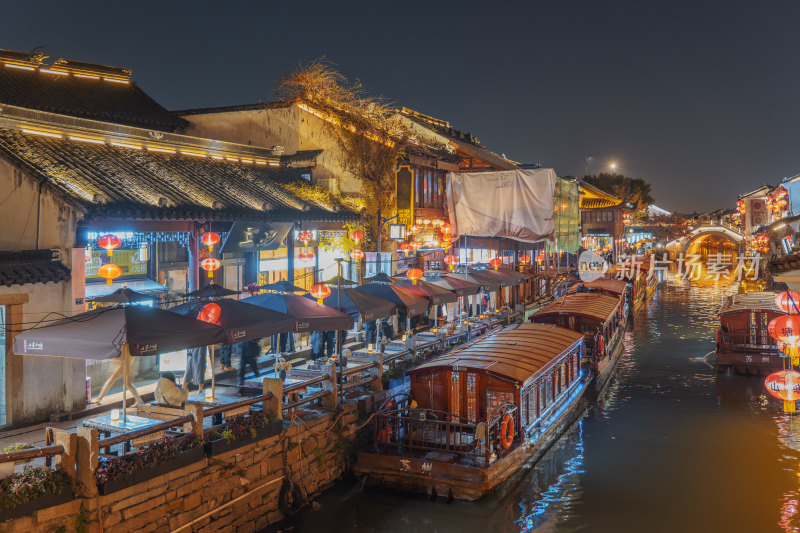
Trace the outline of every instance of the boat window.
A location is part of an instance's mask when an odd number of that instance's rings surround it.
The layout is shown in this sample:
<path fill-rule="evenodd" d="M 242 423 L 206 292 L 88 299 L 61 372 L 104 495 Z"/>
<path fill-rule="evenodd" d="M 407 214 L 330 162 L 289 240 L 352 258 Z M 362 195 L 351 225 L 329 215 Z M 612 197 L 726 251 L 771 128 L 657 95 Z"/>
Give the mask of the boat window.
<path fill-rule="evenodd" d="M 531 389 L 529 393 L 527 398 L 528 410 L 528 424 L 532 423 L 538 415 L 537 410 L 537 406 L 536 401 L 538 390 L 538 384 L 535 384 Z"/>
<path fill-rule="evenodd" d="M 449 411 L 453 415 L 453 420 L 457 422 L 458 417 L 461 413 L 461 385 L 460 372 L 458 371 L 451 372 L 450 394 Z"/>
<path fill-rule="evenodd" d="M 530 423 L 530 415 L 528 405 L 528 400 L 530 394 L 526 393 L 521 396 L 521 406 L 522 410 L 521 417 L 522 422 L 526 425 Z"/>
<path fill-rule="evenodd" d="M 577 379 L 580 366 L 580 350 L 576 350 L 573 354 L 572 380 Z"/>
<path fill-rule="evenodd" d="M 487 420 L 497 408 L 505 404 L 514 404 L 514 394 L 510 391 L 499 391 L 487 390 L 486 394 L 487 412 Z"/>
<path fill-rule="evenodd" d="M 467 413 L 467 417 L 470 422 L 477 422 L 477 409 L 478 405 L 477 390 L 477 375 L 474 373 L 467 373 L 467 404 L 466 409 Z"/>

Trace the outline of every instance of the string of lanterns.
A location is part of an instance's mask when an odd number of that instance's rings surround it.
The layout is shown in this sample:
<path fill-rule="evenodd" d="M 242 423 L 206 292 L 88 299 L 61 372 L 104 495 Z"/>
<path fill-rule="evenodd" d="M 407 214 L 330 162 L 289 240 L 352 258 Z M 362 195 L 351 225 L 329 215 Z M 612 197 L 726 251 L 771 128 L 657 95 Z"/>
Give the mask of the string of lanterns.
<path fill-rule="evenodd" d="M 800 353 L 798 346 L 800 335 L 800 294 L 790 291 L 784 291 L 775 296 L 775 305 L 788 314 L 777 317 L 768 323 L 768 332 L 772 338 L 776 340 L 779 348 L 784 355 L 784 367 L 789 366 L 783 370 L 771 373 L 765 380 L 765 386 L 768 393 L 777 398 L 783 400 L 785 413 L 793 413 L 797 410 L 795 400 L 800 399 L 800 373 L 792 368 L 800 366 Z"/>
<path fill-rule="evenodd" d="M 219 259 L 212 257 L 204 258 L 200 263 L 201 268 L 202 268 L 208 272 L 209 281 L 213 280 L 213 273 L 221 267 L 221 263 Z M 209 255 L 213 250 L 213 246 L 220 242 L 220 237 L 217 233 L 209 231 L 201 235 L 200 242 L 208 247 Z"/>
<path fill-rule="evenodd" d="M 122 242 L 118 237 L 112 234 L 106 234 L 99 237 L 97 242 L 99 247 L 106 249 L 108 257 L 113 257 L 113 251 L 121 246 Z M 121 268 L 115 264 L 110 262 L 101 266 L 98 270 L 98 275 L 101 277 L 106 279 L 106 284 L 111 285 L 113 280 L 123 274 Z"/>

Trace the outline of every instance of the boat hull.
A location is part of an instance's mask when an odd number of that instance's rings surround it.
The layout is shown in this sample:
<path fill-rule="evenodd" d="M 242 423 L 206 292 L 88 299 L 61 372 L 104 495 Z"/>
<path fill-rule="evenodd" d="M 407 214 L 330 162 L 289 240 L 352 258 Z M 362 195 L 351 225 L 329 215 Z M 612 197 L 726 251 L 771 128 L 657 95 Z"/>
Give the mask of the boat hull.
<path fill-rule="evenodd" d="M 722 348 L 717 350 L 714 358 L 713 365 L 716 371 L 721 373 L 732 372 L 737 374 L 750 375 L 767 375 L 773 372 L 784 369 L 784 358 L 778 355 L 773 351 L 760 351 L 728 350 Z"/>
<path fill-rule="evenodd" d="M 480 465 L 481 457 L 475 463 L 470 457 L 464 457 L 457 461 L 448 462 L 445 454 L 410 455 L 386 449 L 379 452 L 360 452 L 354 470 L 356 474 L 365 478 L 367 484 L 446 498 L 473 501 L 498 488 L 522 468 L 536 462 L 581 415 L 585 409 L 584 397 L 589 384 L 587 377 L 583 377 L 574 383 L 574 389 L 560 406 L 560 411 L 540 430 L 488 465 Z"/>

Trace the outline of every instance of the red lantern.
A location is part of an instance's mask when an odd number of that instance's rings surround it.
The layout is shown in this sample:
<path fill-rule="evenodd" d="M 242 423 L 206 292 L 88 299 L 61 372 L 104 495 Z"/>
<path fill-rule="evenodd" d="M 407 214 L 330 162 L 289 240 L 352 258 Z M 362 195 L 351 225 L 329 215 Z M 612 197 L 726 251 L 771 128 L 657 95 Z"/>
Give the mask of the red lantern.
<path fill-rule="evenodd" d="M 528 265 L 530 262 L 530 258 L 526 255 L 519 257 L 519 261 L 520 265 Z"/>
<path fill-rule="evenodd" d="M 459 260 L 457 256 L 453 255 L 446 255 L 444 258 L 444 263 L 448 265 L 451 271 L 452 270 L 453 270 L 455 265 L 458 264 Z"/>
<path fill-rule="evenodd" d="M 409 246 L 410 250 L 415 253 L 421 248 L 421 244 L 419 242 L 415 241 L 410 241 Z"/>
<path fill-rule="evenodd" d="M 412 280 L 412 284 L 416 285 L 418 279 L 422 278 L 424 274 L 423 273 L 420 269 L 418 269 L 414 268 L 407 271 L 406 275 L 408 279 Z"/>
<path fill-rule="evenodd" d="M 208 246 L 209 253 L 213 251 L 213 246 L 220 242 L 220 237 L 217 233 L 213 232 L 207 232 L 201 235 L 201 244 Z"/>
<path fill-rule="evenodd" d="M 769 322 L 768 327 L 768 332 L 774 339 L 790 345 L 796 345 L 800 337 L 800 316 L 796 315 L 782 315 Z"/>
<path fill-rule="evenodd" d="M 299 233 L 298 238 L 299 241 L 304 243 L 304 246 L 307 246 L 309 241 L 310 242 L 313 238 L 313 236 L 311 232 L 307 231 L 303 231 Z"/>
<path fill-rule="evenodd" d="M 122 273 L 121 268 L 113 263 L 108 263 L 101 266 L 98 270 L 98 275 L 101 277 L 106 279 L 106 284 L 110 285 L 113 279 L 119 277 Z"/>
<path fill-rule="evenodd" d="M 441 232 L 446 235 L 448 235 L 452 233 L 452 229 L 449 223 L 444 223 L 444 224 L 441 228 Z"/>
<path fill-rule="evenodd" d="M 98 240 L 98 246 L 107 250 L 107 255 L 112 257 L 113 250 L 120 247 L 122 243 L 119 238 L 112 234 L 107 234 L 102 236 Z"/>
<path fill-rule="evenodd" d="M 203 321 L 213 324 L 218 324 L 219 319 L 221 314 L 221 310 L 220 306 L 216 303 L 211 302 L 205 305 L 198 314 L 197 319 Z"/>
<path fill-rule="evenodd" d="M 299 259 L 308 260 L 313 259 L 314 255 L 313 251 L 303 251 L 298 254 Z"/>
<path fill-rule="evenodd" d="M 364 238 L 363 232 L 357 230 L 352 232 L 351 236 L 350 236 L 353 241 L 357 244 Z"/>
<path fill-rule="evenodd" d="M 365 254 L 362 250 L 358 249 L 355 249 L 350 252 L 350 257 L 356 261 L 363 259 Z"/>
<path fill-rule="evenodd" d="M 323 306 L 323 300 L 331 295 L 331 289 L 327 286 L 323 284 L 317 284 L 312 287 L 310 292 L 311 296 L 317 298 L 318 304 Z"/>
<path fill-rule="evenodd" d="M 767 390 L 772 396 L 785 401 L 794 401 L 800 398 L 800 372 L 792 370 L 784 370 L 771 373 L 765 380 L 765 385 Z"/>
<path fill-rule="evenodd" d="M 221 263 L 217 258 L 208 257 L 210 258 L 203 259 L 200 264 L 202 268 L 208 272 L 209 279 L 213 279 L 213 272 L 217 270 L 221 267 Z"/>
<path fill-rule="evenodd" d="M 398 252 L 403 252 L 406 258 L 407 257 L 410 250 L 409 244 L 405 242 L 403 242 L 398 245 Z"/>
<path fill-rule="evenodd" d="M 783 291 L 785 292 L 778 293 L 775 298 L 775 305 L 786 313 L 793 314 L 800 314 L 800 294 L 792 291 Z"/>
<path fill-rule="evenodd" d="M 494 270 L 498 270 L 498 267 L 502 265 L 503 261 L 499 258 L 493 258 L 489 263 L 493 268 L 494 266 Z"/>

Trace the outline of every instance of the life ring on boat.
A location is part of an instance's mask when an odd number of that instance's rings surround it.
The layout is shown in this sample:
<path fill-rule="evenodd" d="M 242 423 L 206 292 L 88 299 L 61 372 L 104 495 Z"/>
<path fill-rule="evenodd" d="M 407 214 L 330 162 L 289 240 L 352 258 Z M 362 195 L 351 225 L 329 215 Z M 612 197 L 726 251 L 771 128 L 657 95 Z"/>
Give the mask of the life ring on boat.
<path fill-rule="evenodd" d="M 506 413 L 502 420 L 499 433 L 500 443 L 503 448 L 507 450 L 511 447 L 514 437 L 515 424 L 513 418 L 510 413 Z"/>

